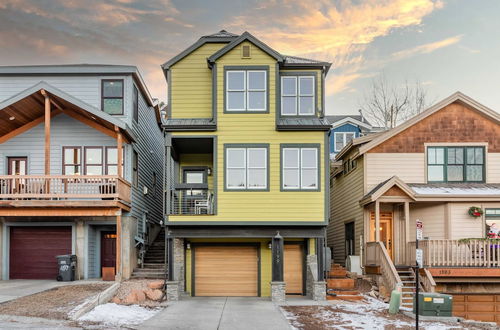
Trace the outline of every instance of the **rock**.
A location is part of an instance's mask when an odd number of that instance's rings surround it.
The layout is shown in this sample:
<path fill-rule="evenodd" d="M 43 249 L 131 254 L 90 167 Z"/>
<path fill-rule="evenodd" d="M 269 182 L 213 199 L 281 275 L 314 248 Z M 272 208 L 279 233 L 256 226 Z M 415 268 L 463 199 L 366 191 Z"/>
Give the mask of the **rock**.
<path fill-rule="evenodd" d="M 135 295 L 136 299 L 136 303 L 140 303 L 145 301 L 146 300 L 146 296 L 144 292 L 144 291 L 136 289 L 135 289 L 133 290 L 132 290 L 131 294 Z"/>
<path fill-rule="evenodd" d="M 390 297 L 390 293 L 385 286 L 381 285 L 379 288 L 379 294 L 382 298 L 386 299 L 384 298 L 388 298 Z"/>
<path fill-rule="evenodd" d="M 163 297 L 163 293 L 161 290 L 157 289 L 152 289 L 145 291 L 145 293 L 148 299 L 155 301 L 160 301 Z"/>
<path fill-rule="evenodd" d="M 121 304 L 121 300 L 117 297 L 113 297 L 111 301 L 113 303 L 117 304 Z"/>
<path fill-rule="evenodd" d="M 126 296 L 126 297 L 122 302 L 122 304 L 129 305 L 138 303 L 137 302 L 137 297 L 135 293 L 133 292 Z"/>
<path fill-rule="evenodd" d="M 377 297 L 377 293 L 376 295 L 375 290 L 374 292 L 373 290 L 369 292 L 368 295 L 376 299 Z"/>
<path fill-rule="evenodd" d="M 158 281 L 153 281 L 148 283 L 147 286 L 151 289 L 162 289 L 164 285 L 164 281 L 160 280 L 156 280 Z"/>

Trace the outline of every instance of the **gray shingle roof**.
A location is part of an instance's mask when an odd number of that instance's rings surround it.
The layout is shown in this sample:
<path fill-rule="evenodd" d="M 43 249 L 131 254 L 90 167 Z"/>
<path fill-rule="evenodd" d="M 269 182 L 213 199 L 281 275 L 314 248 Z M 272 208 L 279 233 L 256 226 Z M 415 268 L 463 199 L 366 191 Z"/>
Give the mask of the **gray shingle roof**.
<path fill-rule="evenodd" d="M 327 63 L 325 62 L 312 59 L 304 58 L 295 56 L 283 55 L 284 58 L 285 56 L 285 63 L 296 64 L 317 64 L 319 65 Z"/>
<path fill-rule="evenodd" d="M 277 124 L 278 128 L 283 129 L 291 129 L 289 130 L 300 128 L 309 129 L 328 130 L 330 129 L 330 125 L 326 119 L 322 118 L 279 118 Z"/>
<path fill-rule="evenodd" d="M 232 33 L 228 32 L 225 30 L 220 30 L 220 31 L 209 35 L 205 35 L 202 37 L 211 38 L 221 38 L 234 37 L 238 37 L 239 35 Z"/>
<path fill-rule="evenodd" d="M 334 115 L 332 116 L 326 116 L 327 120 L 332 124 L 346 118 L 351 118 L 365 123 L 369 125 L 371 124 L 365 118 L 360 115 Z"/>
<path fill-rule="evenodd" d="M 205 119 L 201 118 L 194 118 L 192 119 L 168 119 L 164 121 L 164 125 L 165 129 L 170 130 L 189 130 L 190 128 L 195 129 L 216 130 L 216 123 L 212 119 L 208 118 Z"/>

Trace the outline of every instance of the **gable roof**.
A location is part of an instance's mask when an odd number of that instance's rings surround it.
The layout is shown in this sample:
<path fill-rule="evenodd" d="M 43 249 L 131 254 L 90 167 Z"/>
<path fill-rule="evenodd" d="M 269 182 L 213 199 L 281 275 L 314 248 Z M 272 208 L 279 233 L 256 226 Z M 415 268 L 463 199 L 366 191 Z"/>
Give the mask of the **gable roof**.
<path fill-rule="evenodd" d="M 213 63 L 221 57 L 240 44 L 245 41 L 248 41 L 255 45 L 265 52 L 270 56 L 274 58 L 279 62 L 283 62 L 285 58 L 279 53 L 249 33 L 249 32 L 245 31 L 244 33 L 232 41 L 227 45 L 216 52 L 208 58 L 208 63 Z"/>
<path fill-rule="evenodd" d="M 335 128 L 349 122 L 358 126 L 371 130 L 372 126 L 363 116 L 359 115 L 337 115 L 335 116 L 326 116 L 327 120 L 329 121 L 332 126 L 332 128 Z"/>
<path fill-rule="evenodd" d="M 376 186 L 370 191 L 360 200 L 360 204 L 364 205 L 372 202 L 376 200 L 386 193 L 392 187 L 396 186 L 406 193 L 410 198 L 414 199 L 415 193 L 408 184 L 407 184 L 398 177 L 394 176 L 380 183 Z"/>

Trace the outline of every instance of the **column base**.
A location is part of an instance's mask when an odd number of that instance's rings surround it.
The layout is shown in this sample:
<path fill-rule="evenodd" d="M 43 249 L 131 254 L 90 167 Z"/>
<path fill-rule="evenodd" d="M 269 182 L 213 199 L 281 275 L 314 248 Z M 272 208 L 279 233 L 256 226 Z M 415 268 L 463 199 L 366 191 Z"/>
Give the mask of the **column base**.
<path fill-rule="evenodd" d="M 313 281 L 312 299 L 315 301 L 325 301 L 326 299 L 326 282 L 324 281 L 315 281 L 314 283 Z"/>
<path fill-rule="evenodd" d="M 271 296 L 272 302 L 279 304 L 285 303 L 286 301 L 285 294 L 286 296 L 286 286 L 285 282 L 271 282 Z"/>
<path fill-rule="evenodd" d="M 177 281 L 167 281 L 166 284 L 166 291 L 167 301 L 177 301 L 179 300 L 180 292 L 180 283 Z"/>

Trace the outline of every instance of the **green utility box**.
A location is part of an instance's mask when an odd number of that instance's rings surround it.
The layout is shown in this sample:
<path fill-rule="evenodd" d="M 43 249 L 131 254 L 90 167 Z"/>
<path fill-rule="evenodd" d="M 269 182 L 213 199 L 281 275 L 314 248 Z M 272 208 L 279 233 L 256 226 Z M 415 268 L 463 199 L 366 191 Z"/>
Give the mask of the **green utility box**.
<path fill-rule="evenodd" d="M 427 316 L 452 317 L 452 296 L 444 294 L 436 293 L 423 293 L 419 293 L 418 297 L 419 301 L 418 311 L 418 315 Z M 414 297 L 413 302 L 413 313 L 417 314 L 416 313 L 416 297 Z"/>

